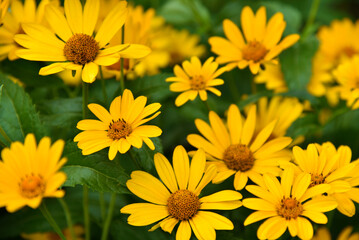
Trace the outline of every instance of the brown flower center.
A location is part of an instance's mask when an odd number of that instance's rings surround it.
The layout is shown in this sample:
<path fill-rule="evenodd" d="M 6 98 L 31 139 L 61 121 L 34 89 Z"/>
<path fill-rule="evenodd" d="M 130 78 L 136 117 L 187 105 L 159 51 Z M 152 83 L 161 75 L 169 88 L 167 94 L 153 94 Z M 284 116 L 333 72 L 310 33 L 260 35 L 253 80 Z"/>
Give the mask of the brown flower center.
<path fill-rule="evenodd" d="M 83 65 L 87 63 L 92 62 L 94 61 L 99 51 L 99 45 L 97 41 L 92 37 L 88 35 L 80 33 L 77 33 L 70 37 L 66 43 L 64 49 L 64 54 L 67 60 L 68 60 L 76 64 Z"/>
<path fill-rule="evenodd" d="M 40 175 L 36 175 L 32 174 L 30 175 L 26 175 L 23 179 L 22 177 L 20 183 L 19 181 L 20 193 L 21 195 L 26 198 L 34 198 L 38 196 L 43 194 L 45 191 L 45 183 L 43 177 Z"/>
<path fill-rule="evenodd" d="M 256 41 L 251 41 L 242 49 L 242 53 L 243 59 L 248 60 L 246 61 L 252 60 L 255 62 L 257 62 L 263 59 L 267 53 L 268 51 L 262 44 Z"/>
<path fill-rule="evenodd" d="M 349 46 L 345 47 L 342 49 L 342 51 L 346 56 L 350 58 L 354 55 L 358 53 L 357 52 L 353 47 Z"/>
<path fill-rule="evenodd" d="M 248 147 L 246 145 L 242 144 L 233 144 L 235 145 L 230 145 L 225 151 L 223 157 L 224 162 L 229 169 L 232 169 L 238 171 L 244 172 L 249 170 L 253 167 L 254 163 L 254 158 L 252 153 Z"/>
<path fill-rule="evenodd" d="M 296 219 L 303 211 L 303 207 L 301 203 L 299 202 L 294 198 L 284 198 L 284 196 L 282 200 L 281 198 L 281 202 L 277 208 L 277 211 L 278 215 L 283 217 L 287 220 L 289 220 L 292 218 Z"/>
<path fill-rule="evenodd" d="M 312 186 L 318 185 L 324 183 L 325 183 L 326 176 L 322 176 L 324 175 L 322 174 L 317 175 L 311 174 L 311 182 L 309 186 L 310 187 L 314 187 Z"/>
<path fill-rule="evenodd" d="M 205 89 L 206 85 L 206 81 L 202 78 L 204 77 L 200 75 L 196 75 L 191 77 L 190 78 L 190 85 L 193 90 L 201 90 Z"/>
<path fill-rule="evenodd" d="M 132 129 L 130 125 L 126 123 L 127 122 L 122 119 L 119 120 L 115 122 L 114 120 L 111 124 L 110 122 L 109 128 L 107 134 L 108 137 L 114 140 L 118 140 L 125 137 L 130 135 L 132 133 Z"/>
<path fill-rule="evenodd" d="M 190 219 L 197 213 L 199 208 L 200 208 L 200 202 L 198 196 L 194 194 L 194 193 L 188 190 L 179 190 L 175 192 L 169 197 L 169 198 L 167 202 L 167 206 L 169 214 L 178 220 L 186 220 Z"/>

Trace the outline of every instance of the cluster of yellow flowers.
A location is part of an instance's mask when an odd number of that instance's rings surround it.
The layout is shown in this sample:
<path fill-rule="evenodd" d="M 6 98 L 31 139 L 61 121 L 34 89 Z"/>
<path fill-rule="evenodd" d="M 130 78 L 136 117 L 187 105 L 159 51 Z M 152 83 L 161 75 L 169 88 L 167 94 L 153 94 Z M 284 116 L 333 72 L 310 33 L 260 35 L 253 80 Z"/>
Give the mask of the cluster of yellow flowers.
<path fill-rule="evenodd" d="M 296 146 L 305 136 L 293 139 L 287 135 L 288 128 L 304 113 L 304 104 L 294 97 L 275 96 L 271 98 L 261 97 L 257 102 L 246 105 L 242 110 L 235 104 L 230 105 L 223 119 L 214 111 L 209 111 L 208 120 L 196 119 L 194 123 L 199 133 L 188 134 L 187 141 L 194 151 L 187 152 L 181 144 L 174 149 L 171 162 L 161 153 L 154 154 L 154 164 L 158 178 L 144 171 L 137 170 L 132 172 L 126 186 L 134 194 L 147 203 L 133 203 L 123 207 L 120 213 L 129 214 L 128 224 L 136 226 L 153 225 L 149 231 L 160 228 L 171 234 L 177 225 L 176 240 L 189 240 L 193 232 L 197 239 L 216 240 L 216 230 L 232 230 L 236 227 L 231 220 L 211 210 L 232 210 L 243 206 L 254 211 L 244 220 L 244 226 L 266 219 L 257 230 L 258 239 L 278 239 L 288 230 L 290 235 L 302 239 L 324 239 L 326 230 L 318 229 L 315 237 L 312 222 L 325 225 L 329 220 L 324 213 L 336 209 L 350 218 L 355 215 L 355 202 L 359 204 L 359 161 L 352 161 L 352 150 L 347 146 L 336 147 L 330 142 L 309 144 L 306 149 Z M 198 36 L 173 29 L 151 9 L 145 11 L 141 6 L 128 6 L 126 1 L 87 0 L 83 6 L 80 0 L 65 0 L 63 8 L 58 0 L 42 0 L 37 7 L 35 0 L 12 0 L 8 11 L 8 1 L 1 1 L 0 58 L 12 60 L 20 58 L 51 63 L 41 69 L 39 75 L 59 74 L 67 84 L 92 83 L 98 78 L 121 78 L 125 75 L 130 79 L 159 73 L 161 67 L 173 66 L 174 76 L 163 81 L 171 82 L 169 91 L 180 92 L 174 104 L 179 107 L 198 96 L 203 101 L 207 101 L 208 91 L 220 97 L 222 92 L 216 88 L 226 82 L 218 77 L 226 72 L 248 67 L 256 83 L 266 83 L 266 87 L 278 93 L 288 91 L 277 56 L 300 40 L 297 33 L 282 38 L 286 24 L 282 13 L 276 13 L 267 22 L 266 7 L 260 7 L 255 14 L 249 6 L 243 7 L 241 14 L 241 30 L 229 18 L 223 21 L 224 37 L 213 36 L 208 39 L 212 51 L 217 57 L 210 57 L 202 64 L 200 58 L 204 53 L 205 47 L 199 44 Z M 28 134 L 23 143 L 15 142 L 1 151 L 0 172 L 0 207 L 6 207 L 7 211 L 14 212 L 25 206 L 37 209 L 45 197 L 63 198 L 65 191 L 59 187 L 66 181 L 66 174 L 59 170 L 68 160 L 61 158 L 65 142 L 59 139 L 52 145 L 50 137 L 44 137 L 37 143 L 34 134 Z M 161 127 L 145 124 L 160 114 L 161 103 L 147 103 L 147 96 L 135 97 L 130 89 L 124 89 L 123 93 L 112 100 L 108 110 L 99 104 L 91 103 L 86 106 L 98 119 L 82 119 L 76 126 L 80 131 L 73 140 L 84 155 L 90 155 L 108 147 L 108 160 L 114 160 L 118 152 L 125 155 L 132 147 L 140 149 L 144 143 L 152 150 L 156 150 L 152 138 L 162 136 Z M 321 28 L 318 33 L 320 46 L 313 60 L 313 71 L 308 90 L 315 96 L 327 95 L 329 102 L 336 105 L 340 99 L 346 100 L 349 108 L 359 108 L 359 71 L 359 42 L 359 22 L 353 24 L 350 20 L 334 21 L 331 26 Z M 219 184 L 232 178 L 234 190 L 222 190 L 203 197 L 201 192 L 208 184 Z M 25 239 L 39 239 L 40 235 L 24 235 Z M 349 237 L 351 228 L 342 233 L 343 239 Z M 76 236 L 83 234 L 83 229 L 78 226 Z M 239 191 L 247 190 L 244 198 Z"/>

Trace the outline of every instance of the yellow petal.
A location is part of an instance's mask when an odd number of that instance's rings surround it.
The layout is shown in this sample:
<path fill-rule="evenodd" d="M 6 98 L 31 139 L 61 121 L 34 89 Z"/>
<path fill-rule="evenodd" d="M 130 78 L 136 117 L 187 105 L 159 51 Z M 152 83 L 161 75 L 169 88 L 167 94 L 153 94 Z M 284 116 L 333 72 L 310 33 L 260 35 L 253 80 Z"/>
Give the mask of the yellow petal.
<path fill-rule="evenodd" d="M 66 19 L 61 11 L 56 7 L 50 4 L 46 6 L 45 15 L 46 18 L 51 27 L 54 31 L 60 38 L 66 42 L 73 34 L 68 24 Z"/>
<path fill-rule="evenodd" d="M 243 32 L 247 42 L 253 41 L 255 36 L 254 31 L 254 26 L 253 26 L 255 22 L 254 14 L 250 7 L 246 6 L 242 9 L 241 16 L 241 23 Z"/>
<path fill-rule="evenodd" d="M 154 162 L 156 170 L 159 176 L 162 181 L 168 188 L 172 193 L 176 192 L 178 189 L 177 183 L 173 169 L 166 157 L 161 154 L 162 153 L 156 153 L 154 156 Z"/>
<path fill-rule="evenodd" d="M 91 83 L 95 81 L 97 75 L 99 70 L 99 66 L 96 64 L 92 62 L 88 62 L 84 67 L 82 71 L 82 79 L 84 82 Z"/>
<path fill-rule="evenodd" d="M 135 203 L 126 206 L 121 209 L 121 212 L 131 214 L 128 219 L 128 223 L 131 225 L 136 226 L 145 226 L 151 224 L 160 220 L 168 216 L 167 206 L 161 206 L 153 204 L 147 203 Z"/>
<path fill-rule="evenodd" d="M 188 221 L 181 221 L 181 222 L 177 230 L 176 236 L 176 240 L 189 240 L 191 237 L 191 233 L 192 233 L 190 225 Z"/>
<path fill-rule="evenodd" d="M 65 12 L 67 21 L 73 33 L 82 33 L 83 20 L 82 17 L 82 6 L 80 0 L 65 0 L 64 5 Z"/>
<path fill-rule="evenodd" d="M 215 177 L 217 173 L 217 169 L 216 169 L 215 165 L 211 164 L 206 170 L 204 175 L 202 179 L 196 188 L 193 192 L 198 196 L 201 192 L 204 187 Z"/>
<path fill-rule="evenodd" d="M 249 144 L 251 140 L 254 133 L 255 128 L 256 124 L 256 105 L 252 105 L 249 111 L 245 122 L 244 122 L 241 139 L 241 143 L 247 145 Z"/>
<path fill-rule="evenodd" d="M 229 106 L 228 114 L 227 123 L 231 139 L 231 143 L 234 144 L 238 144 L 240 141 L 242 130 L 242 118 L 239 110 L 237 106 L 233 104 Z"/>
<path fill-rule="evenodd" d="M 276 211 L 255 211 L 246 218 L 244 222 L 244 226 L 246 226 L 253 223 L 261 220 L 267 218 L 272 217 L 277 215 Z"/>
<path fill-rule="evenodd" d="M 189 160 L 188 155 L 184 147 L 179 145 L 175 149 L 173 153 L 173 166 L 176 177 L 178 183 L 179 189 L 187 189 L 188 182 L 189 178 Z"/>
<path fill-rule="evenodd" d="M 239 192 L 231 190 L 223 190 L 219 192 L 217 192 L 208 196 L 202 197 L 200 200 L 200 202 L 217 202 L 228 201 L 232 201 L 242 199 L 242 195 Z"/>
<path fill-rule="evenodd" d="M 238 208 L 242 206 L 242 203 L 239 201 L 226 201 L 224 202 L 207 202 L 201 203 L 201 205 L 200 209 L 205 210 L 232 210 Z"/>
<path fill-rule="evenodd" d="M 89 104 L 88 107 L 93 114 L 104 123 L 107 125 L 108 125 L 112 122 L 113 118 L 112 117 L 107 110 L 103 107 L 101 105 L 92 103 L 93 104 Z"/>
<path fill-rule="evenodd" d="M 87 0 L 84 7 L 83 18 L 83 27 L 82 32 L 87 35 L 92 36 L 96 23 L 98 19 L 99 10 L 100 6 L 100 1 L 98 0 Z"/>
<path fill-rule="evenodd" d="M 190 169 L 188 186 L 187 190 L 194 191 L 201 179 L 203 175 L 205 168 L 206 160 L 205 151 L 204 153 L 203 149 L 199 149 L 195 154 L 192 159 Z"/>
<path fill-rule="evenodd" d="M 231 20 L 227 19 L 226 18 L 223 22 L 223 29 L 225 34 L 227 38 L 239 48 L 243 48 L 245 44 L 241 31 L 238 28 Z"/>
<path fill-rule="evenodd" d="M 215 230 L 209 223 L 208 221 L 199 214 L 196 214 L 194 217 L 189 220 L 191 227 L 194 233 L 198 240 L 214 240 L 216 239 L 216 235 Z"/>
<path fill-rule="evenodd" d="M 200 211 L 196 214 L 199 215 L 207 221 L 214 229 L 219 230 L 233 230 L 234 227 L 232 222 L 230 220 L 223 216 L 213 212 L 204 211 Z"/>
<path fill-rule="evenodd" d="M 124 50 L 119 52 L 120 56 L 123 58 L 133 58 L 137 59 L 138 58 L 142 58 L 148 55 L 151 51 L 152 50 L 148 47 L 144 45 L 136 44 L 130 44 L 128 48 L 124 49 Z"/>
<path fill-rule="evenodd" d="M 298 237 L 300 237 L 302 239 L 312 239 L 313 235 L 313 228 L 311 223 L 307 219 L 302 217 L 298 217 L 297 219 L 298 233 Z"/>
<path fill-rule="evenodd" d="M 287 225 L 284 218 L 278 216 L 267 219 L 264 223 L 260 224 L 262 225 L 258 228 L 257 234 L 258 238 L 263 239 L 277 239 L 286 231 L 287 227 Z"/>

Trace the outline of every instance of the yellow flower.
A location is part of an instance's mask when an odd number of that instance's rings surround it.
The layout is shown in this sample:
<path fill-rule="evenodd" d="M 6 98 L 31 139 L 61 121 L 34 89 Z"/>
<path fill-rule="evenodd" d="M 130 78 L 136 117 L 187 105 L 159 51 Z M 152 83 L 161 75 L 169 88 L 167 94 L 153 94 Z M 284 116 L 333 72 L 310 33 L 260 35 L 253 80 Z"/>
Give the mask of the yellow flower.
<path fill-rule="evenodd" d="M 290 155 L 286 154 L 284 149 L 291 143 L 291 137 L 279 137 L 268 140 L 276 125 L 276 119 L 267 125 L 255 136 L 256 122 L 256 105 L 251 107 L 246 118 L 242 117 L 238 108 L 236 105 L 230 105 L 228 112 L 227 124 L 224 123 L 215 112 L 211 111 L 209 115 L 210 126 L 205 121 L 198 119 L 195 120 L 196 127 L 204 137 L 197 134 L 192 134 L 188 135 L 187 140 L 191 145 L 199 149 L 202 147 L 207 154 L 207 158 L 211 164 L 215 164 L 218 170 L 218 174 L 213 180 L 214 183 L 219 183 L 231 176 L 235 174 L 234 181 L 234 186 L 236 190 L 240 190 L 244 188 L 249 178 L 255 182 L 260 178 L 260 174 L 270 172 L 277 176 L 280 172 L 278 166 L 281 161 L 290 161 Z"/>
<path fill-rule="evenodd" d="M 17 50 L 16 54 L 20 57 L 28 60 L 37 61 L 44 61 L 55 62 L 48 66 L 41 68 L 39 74 L 46 75 L 57 73 L 66 69 L 75 70 L 82 70 L 82 81 L 90 83 L 94 81 L 99 70 L 99 66 L 108 66 L 113 64 L 118 61 L 120 57 L 135 58 L 144 56 L 150 52 L 150 49 L 142 46 L 123 44 L 110 47 L 107 45 L 124 23 L 127 15 L 126 1 L 120 1 L 107 16 L 93 38 L 95 25 L 97 21 L 100 4 L 99 0 L 88 0 L 83 8 L 79 0 L 65 0 L 64 7 L 66 18 L 59 8 L 49 5 L 46 9 L 45 16 L 50 25 L 52 30 L 40 25 L 34 24 L 23 24 L 23 29 L 26 34 L 20 34 L 15 36 L 15 41 L 26 49 Z"/>
<path fill-rule="evenodd" d="M 210 91 L 218 96 L 221 96 L 221 92 L 213 87 L 216 86 L 221 85 L 225 82 L 221 79 L 216 78 L 227 70 L 225 67 L 218 69 L 218 64 L 215 62 L 213 62 L 214 57 L 208 58 L 202 67 L 202 65 L 198 57 L 192 57 L 190 62 L 185 60 L 182 64 L 183 69 L 177 65 L 174 68 L 174 72 L 177 77 L 170 77 L 165 80 L 168 82 L 175 82 L 170 85 L 170 90 L 174 92 L 183 92 L 176 98 L 175 105 L 177 106 L 181 106 L 189 100 L 193 100 L 199 95 L 202 101 L 207 101 L 207 91 Z"/>
<path fill-rule="evenodd" d="M 281 177 L 280 183 L 275 176 L 268 174 L 263 174 L 263 182 L 260 186 L 252 185 L 247 186 L 246 190 L 259 198 L 248 198 L 243 200 L 243 205 L 248 208 L 252 209 L 256 211 L 248 216 L 244 222 L 245 226 L 258 221 L 269 218 L 262 223 L 258 229 L 257 233 L 258 239 L 277 239 L 288 229 L 292 237 L 297 236 L 302 239 L 311 239 L 313 236 L 313 228 L 311 223 L 308 218 L 312 221 L 319 224 L 323 224 L 327 223 L 328 219 L 323 213 L 334 209 L 337 205 L 335 201 L 327 197 L 317 197 L 314 199 L 309 199 L 325 192 L 330 188 L 328 184 L 323 184 L 310 188 L 311 178 L 309 173 L 301 173 L 295 177 L 293 168 L 289 168 L 285 169 Z"/>
<path fill-rule="evenodd" d="M 49 137 L 43 137 L 37 146 L 34 134 L 27 134 L 24 144 L 17 142 L 13 142 L 9 148 L 4 148 L 1 153 L 0 170 L 0 207 L 6 207 L 7 211 L 14 212 L 27 205 L 33 208 L 37 208 L 44 197 L 53 197 L 60 198 L 64 196 L 64 191 L 57 189 L 66 181 L 66 175 L 62 172 L 57 171 L 65 164 L 66 159 L 61 157 L 64 145 L 64 141 L 58 140 L 51 147 L 51 141 Z"/>
<path fill-rule="evenodd" d="M 260 84 L 265 84 L 266 88 L 270 90 L 272 90 L 276 93 L 280 93 L 289 91 L 288 90 L 287 85 L 285 80 L 281 69 L 281 65 L 278 63 L 279 64 L 266 63 L 268 64 L 264 64 L 264 70 L 259 71 L 258 75 L 255 76 L 254 81 L 255 83 Z"/>
<path fill-rule="evenodd" d="M 155 16 L 155 10 L 151 8 L 145 11 L 142 6 L 135 6 L 137 7 L 128 6 L 128 14 L 124 27 L 125 25 L 124 43 L 133 44 L 141 44 L 151 48 L 151 53 L 140 59 L 125 59 L 124 68 L 124 72 L 128 78 L 132 79 L 139 76 L 141 77 L 145 75 L 153 75 L 159 73 L 159 68 L 167 66 L 169 62 L 169 55 L 166 51 L 156 44 L 157 30 L 158 27 L 155 24 L 159 17 Z M 118 80 L 121 75 L 121 66 L 120 61 L 104 68 L 104 77 L 110 77 L 115 76 Z M 109 46 L 121 44 L 122 42 L 122 31 L 118 31 L 111 41 Z M 114 1 L 104 1 L 105 7 L 110 8 L 114 3 Z"/>
<path fill-rule="evenodd" d="M 21 236 L 23 239 L 30 240 L 56 240 L 61 238 L 56 233 L 52 232 L 46 232 L 44 233 L 37 233 L 25 234 L 21 234 Z M 73 226 L 76 237 L 76 239 L 72 239 L 72 237 L 70 233 L 70 230 L 67 228 L 63 230 L 62 231 L 67 240 L 83 240 L 85 239 L 81 236 L 84 234 L 84 230 L 83 226 L 77 225 Z"/>
<path fill-rule="evenodd" d="M 333 72 L 334 77 L 339 85 L 337 88 L 340 94 L 340 98 L 347 101 L 347 106 L 353 109 L 359 108 L 359 101 L 357 101 L 359 98 L 359 74 L 358 70 L 359 66 L 359 55 L 355 55 L 354 57 L 345 61 L 336 68 Z"/>
<path fill-rule="evenodd" d="M 216 61 L 221 64 L 227 63 L 227 66 L 231 69 L 236 67 L 243 69 L 248 66 L 253 74 L 257 74 L 261 64 L 268 63 L 272 63 L 277 64 L 277 60 L 274 59 L 285 49 L 295 44 L 299 38 L 299 34 L 292 34 L 286 37 L 280 42 L 286 23 L 283 18 L 283 13 L 276 13 L 266 24 L 266 11 L 265 7 L 260 7 L 255 15 L 249 6 L 243 8 L 241 15 L 241 22 L 242 28 L 246 41 L 244 39 L 240 30 L 233 22 L 228 19 L 223 20 L 223 26 L 224 32 L 228 40 L 221 37 L 211 37 L 209 40 L 212 52 L 218 55 Z"/>
<path fill-rule="evenodd" d="M 159 176 L 161 181 L 154 177 L 148 173 L 141 171 L 134 171 L 131 175 L 131 179 L 127 181 L 126 185 L 131 192 L 150 203 L 136 203 L 125 206 L 121 210 L 122 213 L 131 214 L 128 219 L 128 224 L 136 226 L 145 226 L 157 222 L 159 222 L 149 230 L 152 231 L 160 227 L 165 231 L 171 233 L 176 224 L 180 221 L 176 236 L 176 240 L 189 240 L 191 237 L 191 228 L 198 239 L 214 240 L 216 236 L 215 230 L 232 230 L 234 226 L 230 220 L 216 213 L 207 210 L 230 210 L 238 208 L 243 204 L 238 200 L 242 198 L 241 193 L 231 190 L 225 190 L 206 196 L 199 198 L 202 190 L 216 175 L 216 167 L 212 165 L 206 168 L 205 166 L 206 158 L 203 150 L 198 150 L 194 155 L 190 164 L 186 150 L 181 146 L 177 146 L 174 151 L 173 156 L 173 168 L 166 157 L 159 153 L 155 154 L 154 159 L 155 167 Z"/>
<path fill-rule="evenodd" d="M 110 160 L 114 159 L 118 151 L 122 154 L 127 152 L 131 146 L 138 148 L 142 147 L 144 141 L 150 149 L 154 150 L 155 146 L 149 137 L 157 137 L 161 135 L 162 130 L 156 126 L 143 124 L 151 120 L 160 114 L 160 112 L 155 112 L 162 106 L 158 103 L 155 103 L 145 106 L 147 101 L 147 97 L 141 96 L 134 99 L 132 92 L 126 88 L 122 96 L 117 97 L 112 101 L 109 112 L 104 108 L 97 104 L 89 104 L 88 107 L 94 115 L 101 120 L 95 120 L 89 119 L 78 121 L 77 128 L 84 131 L 78 134 L 73 141 L 78 142 L 78 146 L 82 151 L 82 155 L 88 155 L 101 150 L 104 148 L 109 147 L 108 156 Z"/>
<path fill-rule="evenodd" d="M 10 60 L 14 60 L 19 59 L 15 52 L 22 48 L 14 41 L 14 35 L 24 33 L 22 26 L 23 23 L 33 23 L 44 24 L 44 12 L 46 5 L 50 4 L 56 6 L 60 5 L 58 0 L 42 0 L 37 8 L 35 0 L 25 0 L 24 3 L 19 0 L 12 0 L 10 5 L 11 11 L 6 12 L 3 21 L 3 25 L 0 29 L 0 60 L 7 58 Z M 6 0 L 4 2 L 0 4 L 6 4 Z"/>
<path fill-rule="evenodd" d="M 332 143 L 326 142 L 321 145 L 317 144 L 309 144 L 306 150 L 304 150 L 297 146 L 293 147 L 294 162 L 296 165 L 294 167 L 297 173 L 304 172 L 310 174 L 311 178 L 310 187 L 312 187 L 324 183 L 328 184 L 331 188 L 327 191 L 327 195 L 335 198 L 344 215 L 353 216 L 355 212 L 355 208 L 354 203 L 348 204 L 347 198 L 343 200 L 342 195 L 334 195 L 338 193 L 345 193 L 352 189 L 350 181 L 350 173 L 358 163 L 356 162 L 351 162 L 351 149 L 347 146 L 340 146 L 337 150 Z M 356 177 L 359 177 L 357 173 Z"/>
<path fill-rule="evenodd" d="M 9 0 L 0 0 L 0 27 L 2 24 L 2 22 L 6 13 L 8 10 L 9 4 Z"/>
<path fill-rule="evenodd" d="M 352 234 L 353 228 L 352 226 L 348 226 L 342 230 L 337 238 L 337 240 L 359 240 L 359 233 L 357 232 L 353 233 Z M 315 236 L 311 239 L 314 240 L 332 240 L 330 232 L 326 227 L 320 227 L 316 232 Z"/>

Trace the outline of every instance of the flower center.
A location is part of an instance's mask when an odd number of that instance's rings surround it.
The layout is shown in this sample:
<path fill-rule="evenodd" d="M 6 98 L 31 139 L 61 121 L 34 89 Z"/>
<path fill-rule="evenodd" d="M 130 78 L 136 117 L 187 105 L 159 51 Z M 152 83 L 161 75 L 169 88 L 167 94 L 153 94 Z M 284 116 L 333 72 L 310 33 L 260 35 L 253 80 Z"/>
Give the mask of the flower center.
<path fill-rule="evenodd" d="M 42 195 L 45 191 L 45 184 L 44 180 L 42 176 L 38 175 L 30 174 L 32 175 L 27 175 L 23 178 L 21 178 L 21 180 L 19 184 L 20 190 L 21 195 L 26 198 L 34 198 L 40 195 Z"/>
<path fill-rule="evenodd" d="M 358 52 L 352 47 L 350 46 L 346 46 L 348 47 L 344 47 L 342 50 L 344 54 L 350 58 Z"/>
<path fill-rule="evenodd" d="M 251 41 L 242 49 L 242 53 L 243 59 L 248 60 L 246 61 L 252 60 L 255 62 L 262 60 L 268 51 L 262 44 L 256 41 Z"/>
<path fill-rule="evenodd" d="M 106 67 L 107 69 L 111 70 L 115 70 L 120 71 L 121 69 L 121 61 L 119 61 L 111 65 Z M 128 58 L 124 58 L 124 70 L 129 70 L 130 68 L 130 60 Z"/>
<path fill-rule="evenodd" d="M 200 75 L 197 75 L 190 77 L 190 85 L 193 90 L 203 90 L 206 86 L 206 81 L 202 78 L 204 77 Z"/>
<path fill-rule="evenodd" d="M 301 203 L 299 202 L 294 198 L 284 198 L 284 196 L 282 200 L 281 198 L 281 202 L 277 208 L 277 211 L 278 215 L 283 217 L 287 220 L 289 220 L 292 218 L 296 219 L 303 211 L 303 207 Z"/>
<path fill-rule="evenodd" d="M 193 217 L 197 212 L 200 207 L 200 202 L 198 196 L 188 190 L 179 190 L 175 192 L 169 197 L 169 198 L 167 202 L 167 206 L 169 214 L 178 220 L 187 220 Z"/>
<path fill-rule="evenodd" d="M 322 174 L 317 175 L 311 174 L 311 182 L 309 186 L 310 187 L 314 187 L 312 186 L 318 185 L 324 183 L 325 183 L 326 176 L 322 176 L 324 175 Z"/>
<path fill-rule="evenodd" d="M 118 140 L 125 137 L 130 135 L 132 133 L 132 129 L 130 125 L 126 123 L 127 122 L 122 119 L 118 120 L 118 121 L 110 123 L 108 133 L 107 131 L 107 136 L 110 138 L 114 140 Z"/>
<path fill-rule="evenodd" d="M 246 145 L 242 144 L 233 144 L 235 145 L 230 145 L 225 151 L 223 157 L 224 162 L 229 169 L 232 169 L 238 171 L 244 172 L 249 170 L 253 167 L 254 163 L 254 158 L 252 153 Z"/>
<path fill-rule="evenodd" d="M 96 42 L 94 38 L 88 35 L 80 33 L 77 33 L 70 37 L 66 43 L 64 49 L 64 54 L 67 60 L 71 61 L 76 64 L 83 65 L 87 63 L 92 62 L 94 61 L 99 51 L 99 46 L 98 42 Z"/>

